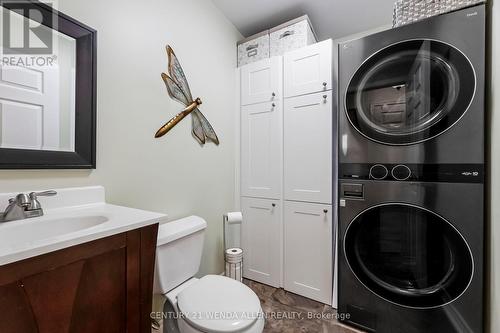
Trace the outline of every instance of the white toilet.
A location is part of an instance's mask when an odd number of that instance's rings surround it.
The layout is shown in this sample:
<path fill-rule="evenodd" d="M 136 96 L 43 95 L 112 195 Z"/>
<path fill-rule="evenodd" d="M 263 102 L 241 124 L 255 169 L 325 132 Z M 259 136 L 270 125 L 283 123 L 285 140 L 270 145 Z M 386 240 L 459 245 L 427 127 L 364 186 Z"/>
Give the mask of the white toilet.
<path fill-rule="evenodd" d="M 167 305 L 175 315 L 164 319 L 164 325 L 178 329 L 180 333 L 194 333 L 205 332 L 216 333 L 223 332 L 262 333 L 265 321 L 259 300 L 256 294 L 244 284 L 226 277 L 217 275 L 208 275 L 198 279 L 193 276 L 198 272 L 201 260 L 205 231 L 207 224 L 201 217 L 193 216 L 165 224 L 159 226 L 155 270 L 154 293 L 167 295 Z"/>

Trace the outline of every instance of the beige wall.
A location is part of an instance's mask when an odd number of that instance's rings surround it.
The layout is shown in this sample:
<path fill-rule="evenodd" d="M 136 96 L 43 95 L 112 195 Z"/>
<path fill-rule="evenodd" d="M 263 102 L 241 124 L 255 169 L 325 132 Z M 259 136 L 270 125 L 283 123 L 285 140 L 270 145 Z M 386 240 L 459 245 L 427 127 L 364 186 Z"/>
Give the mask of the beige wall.
<path fill-rule="evenodd" d="M 499 1 L 490 2 L 490 11 L 489 16 L 490 24 L 490 32 L 488 40 L 490 44 L 490 69 L 491 73 L 490 80 L 491 84 L 488 94 L 490 106 L 489 110 L 490 128 L 489 126 L 490 138 L 490 186 L 490 216 L 488 229 L 489 237 L 489 256 L 488 260 L 490 268 L 489 284 L 486 285 L 486 293 L 489 299 L 488 314 L 490 327 L 489 332 L 491 333 L 500 332 L 500 112 L 500 5 Z"/>
<path fill-rule="evenodd" d="M 234 100 L 236 93 L 234 83 L 234 69 L 236 65 L 235 46 L 240 34 L 209 0 L 149 0 L 133 1 L 111 0 L 59 0 L 60 10 L 98 30 L 98 162 L 96 171 L 0 171 L 0 192 L 100 184 L 107 188 L 107 200 L 112 203 L 167 213 L 172 219 L 195 214 L 207 219 L 209 225 L 201 273 L 222 273 L 221 222 L 222 213 L 233 210 L 234 174 Z M 187 119 L 161 140 L 152 139 L 155 131 L 172 116 L 181 110 L 181 104 L 171 101 L 159 74 L 167 69 L 167 58 L 163 47 L 168 43 L 172 45 L 183 66 L 195 97 L 200 96 L 203 101 L 202 110 L 217 131 L 221 142 L 219 148 L 209 143 L 202 149 L 190 135 L 191 119 Z"/>

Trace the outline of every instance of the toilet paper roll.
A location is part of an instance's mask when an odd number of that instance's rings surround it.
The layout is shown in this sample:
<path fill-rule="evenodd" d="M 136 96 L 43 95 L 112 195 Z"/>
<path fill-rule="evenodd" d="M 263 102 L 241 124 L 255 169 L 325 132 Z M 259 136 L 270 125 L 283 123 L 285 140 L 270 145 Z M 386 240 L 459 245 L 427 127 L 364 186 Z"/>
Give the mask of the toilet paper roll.
<path fill-rule="evenodd" d="M 240 248 L 230 248 L 225 251 L 226 255 L 233 257 L 240 256 L 243 254 L 243 250 Z"/>
<path fill-rule="evenodd" d="M 243 258 L 243 250 L 239 248 L 230 248 L 232 249 L 227 249 L 225 252 L 225 258 L 226 262 L 233 263 L 238 263 L 242 262 Z"/>
<path fill-rule="evenodd" d="M 236 223 L 242 223 L 243 219 L 242 214 L 241 212 L 229 212 L 226 214 L 227 218 L 227 222 L 231 224 Z"/>
<path fill-rule="evenodd" d="M 243 262 L 243 259 L 241 258 L 237 258 L 239 259 L 226 259 L 225 261 L 226 263 L 235 264 L 239 264 Z"/>
<path fill-rule="evenodd" d="M 230 248 L 225 251 L 225 272 L 226 276 L 241 282 L 242 280 L 243 256 L 243 250 L 240 248 Z"/>

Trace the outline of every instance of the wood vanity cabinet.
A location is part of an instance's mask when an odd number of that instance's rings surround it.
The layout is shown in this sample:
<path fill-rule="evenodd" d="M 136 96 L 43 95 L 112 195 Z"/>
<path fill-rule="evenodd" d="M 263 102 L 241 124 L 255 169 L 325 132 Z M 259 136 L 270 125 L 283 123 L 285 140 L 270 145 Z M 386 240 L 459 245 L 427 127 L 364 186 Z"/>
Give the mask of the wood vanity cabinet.
<path fill-rule="evenodd" d="M 0 333 L 91 333 L 95 332 L 112 333 L 120 333 L 151 332 L 150 314 L 152 306 L 153 281 L 158 224 L 82 244 L 6 265 L 0 267 Z"/>

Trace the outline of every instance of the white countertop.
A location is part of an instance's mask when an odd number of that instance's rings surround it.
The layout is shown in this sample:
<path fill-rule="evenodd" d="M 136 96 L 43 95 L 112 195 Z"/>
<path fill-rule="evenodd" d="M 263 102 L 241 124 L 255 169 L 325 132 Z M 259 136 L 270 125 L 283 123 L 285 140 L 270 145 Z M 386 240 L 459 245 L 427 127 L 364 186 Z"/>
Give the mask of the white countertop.
<path fill-rule="evenodd" d="M 83 187 L 85 188 L 63 189 L 56 190 L 59 197 L 39 198 L 43 207 L 49 207 L 44 210 L 45 216 L 15 221 L 0 223 L 0 265 L 3 265 L 69 247 L 158 223 L 165 223 L 168 217 L 164 214 L 146 211 L 109 204 L 104 202 L 104 187 Z M 4 203 L 16 194 L 9 193 L 0 195 L 0 202 Z M 4 207 L 0 207 L 3 211 Z"/>

